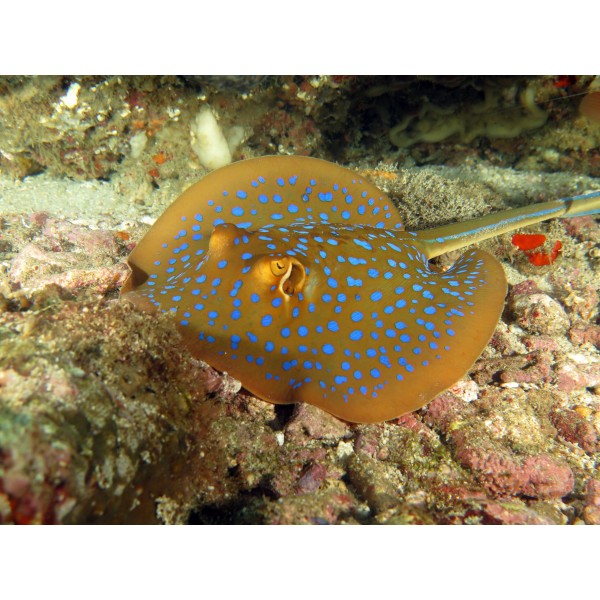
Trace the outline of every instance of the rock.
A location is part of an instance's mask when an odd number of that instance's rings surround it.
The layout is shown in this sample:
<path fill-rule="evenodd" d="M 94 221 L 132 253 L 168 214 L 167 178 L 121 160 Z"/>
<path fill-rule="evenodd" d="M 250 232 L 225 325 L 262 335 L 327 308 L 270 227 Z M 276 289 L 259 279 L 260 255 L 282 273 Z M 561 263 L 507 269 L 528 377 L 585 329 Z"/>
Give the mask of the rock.
<path fill-rule="evenodd" d="M 570 322 L 566 313 L 560 304 L 556 300 L 545 294 L 530 294 L 526 295 L 514 295 L 510 298 L 509 305 L 518 325 L 528 333 L 544 335 L 564 335 L 570 327 Z"/>

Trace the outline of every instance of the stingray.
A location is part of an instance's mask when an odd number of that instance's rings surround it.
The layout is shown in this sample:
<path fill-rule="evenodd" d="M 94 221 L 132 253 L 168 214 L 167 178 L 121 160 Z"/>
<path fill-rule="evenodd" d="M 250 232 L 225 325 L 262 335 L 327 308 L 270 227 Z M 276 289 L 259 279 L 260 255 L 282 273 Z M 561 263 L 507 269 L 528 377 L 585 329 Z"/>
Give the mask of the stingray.
<path fill-rule="evenodd" d="M 600 212 L 600 191 L 520 208 L 419 232 L 404 231 L 400 215 L 390 198 L 359 174 L 327 161 L 305 157 L 279 156 L 245 160 L 214 171 L 183 193 L 156 222 L 127 259 L 131 272 L 121 294 L 143 309 L 172 314 L 192 355 L 233 376 L 253 395 L 276 404 L 307 402 L 350 422 L 377 422 L 391 419 L 421 407 L 465 375 L 489 341 L 503 309 L 507 286 L 502 266 L 491 254 L 469 247 L 447 271 L 432 265 L 430 259 L 493 236 L 548 219 Z"/>

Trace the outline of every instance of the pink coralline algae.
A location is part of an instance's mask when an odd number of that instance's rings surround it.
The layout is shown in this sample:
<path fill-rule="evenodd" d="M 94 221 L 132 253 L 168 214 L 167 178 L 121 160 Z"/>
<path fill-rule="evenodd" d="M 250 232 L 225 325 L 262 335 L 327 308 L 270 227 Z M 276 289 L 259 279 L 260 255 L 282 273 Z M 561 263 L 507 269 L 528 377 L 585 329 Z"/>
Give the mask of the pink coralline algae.
<path fill-rule="evenodd" d="M 476 476 L 489 492 L 498 495 L 520 495 L 532 498 L 559 498 L 565 496 L 573 490 L 574 478 L 572 470 L 567 465 L 562 465 L 546 456 L 536 456 L 527 458 L 522 461 L 518 461 L 511 457 L 462 446 L 456 453 L 456 458 L 462 464 L 475 472 Z M 459 446 L 463 445 L 465 440 L 453 435 L 453 441 Z"/>
<path fill-rule="evenodd" d="M 598 451 L 600 449 L 597 432 L 595 431 L 594 426 L 577 412 L 573 410 L 565 409 L 554 411 L 551 416 L 553 425 L 555 426 L 558 432 L 566 441 L 577 444 L 586 452 L 591 453 Z"/>
<path fill-rule="evenodd" d="M 600 480 L 594 479 L 590 479 L 587 483 L 585 491 L 586 492 L 585 501 L 585 507 L 583 511 L 583 516 L 585 523 L 589 524 L 600 525 Z"/>
<path fill-rule="evenodd" d="M 447 392 L 431 403 L 427 416 L 427 421 L 440 427 L 451 443 L 456 460 L 474 474 L 475 478 L 487 491 L 495 496 L 521 496 L 531 498 L 560 498 L 570 493 L 574 486 L 574 477 L 572 469 L 567 465 L 543 453 L 530 455 L 512 452 L 494 440 L 493 429 L 486 428 L 487 419 L 481 414 L 477 415 L 476 408 L 471 408 L 465 413 L 458 400 Z M 497 436 L 501 439 L 504 435 L 505 419 L 498 414 L 499 429 Z M 507 411 L 507 404 L 500 404 L 498 408 Z"/>
<path fill-rule="evenodd" d="M 595 324 L 582 326 L 574 327 L 569 331 L 569 337 L 571 342 L 576 345 L 581 345 L 585 343 L 590 343 L 597 348 L 600 348 L 600 325 L 596 325 Z"/>
<path fill-rule="evenodd" d="M 8 274 L 13 289 L 32 288 L 41 289 L 51 284 L 59 284 L 63 289 L 75 292 L 80 289 L 93 288 L 96 293 L 103 294 L 116 289 L 122 284 L 127 273 L 126 267 L 119 261 L 119 257 L 130 249 L 112 231 L 92 230 L 86 227 L 72 224 L 68 221 L 49 217 L 44 213 L 36 213 L 29 218 L 32 225 L 28 232 L 31 241 L 21 246 L 13 260 Z M 4 223 L 7 240 L 11 241 L 11 233 L 18 228 L 20 222 L 16 219 L 7 218 Z"/>

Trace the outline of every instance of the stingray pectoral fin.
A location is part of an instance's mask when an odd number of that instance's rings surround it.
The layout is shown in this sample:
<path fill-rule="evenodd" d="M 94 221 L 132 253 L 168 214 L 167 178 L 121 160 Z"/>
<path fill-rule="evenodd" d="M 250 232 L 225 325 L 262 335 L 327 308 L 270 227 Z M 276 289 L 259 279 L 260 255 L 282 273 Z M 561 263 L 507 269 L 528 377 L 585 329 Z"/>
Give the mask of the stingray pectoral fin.
<path fill-rule="evenodd" d="M 127 287 L 135 288 L 145 282 L 149 272 L 158 275 L 158 283 L 184 268 L 185 262 L 179 259 L 187 255 L 194 259 L 205 254 L 214 228 L 225 222 L 249 231 L 272 224 L 283 225 L 295 221 L 302 222 L 316 218 L 332 223 L 351 225 L 355 223 L 397 231 L 402 229 L 400 214 L 388 196 L 356 173 L 333 163 L 315 158 L 290 156 L 267 156 L 237 162 L 212 172 L 190 187 L 166 209 L 132 252 L 128 259 L 133 275 Z"/>
<path fill-rule="evenodd" d="M 478 250 L 469 250 L 446 272 L 431 272 L 414 287 L 417 291 L 402 310 L 393 315 L 398 333 L 394 339 L 386 338 L 383 347 L 381 334 L 376 343 L 367 342 L 369 348 L 347 373 L 331 368 L 328 380 L 323 376 L 302 386 L 295 391 L 295 400 L 311 403 L 347 421 L 368 423 L 388 420 L 420 408 L 465 375 L 481 353 L 494 332 L 503 308 L 506 291 L 506 279 L 501 265 L 488 253 Z M 434 299 L 423 304 L 423 294 Z M 353 386 L 350 392 L 348 382 Z"/>
<path fill-rule="evenodd" d="M 128 259 L 129 273 L 121 289 L 121 295 L 126 294 L 144 283 L 148 280 L 148 274 L 135 263 Z"/>

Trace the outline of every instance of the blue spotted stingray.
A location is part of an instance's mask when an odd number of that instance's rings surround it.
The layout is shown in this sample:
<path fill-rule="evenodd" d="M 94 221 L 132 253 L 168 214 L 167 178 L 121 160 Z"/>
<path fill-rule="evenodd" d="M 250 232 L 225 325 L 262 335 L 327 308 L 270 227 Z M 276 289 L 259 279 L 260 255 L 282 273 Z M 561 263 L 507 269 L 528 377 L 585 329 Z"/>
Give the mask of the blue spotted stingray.
<path fill-rule="evenodd" d="M 421 407 L 466 373 L 491 338 L 503 308 L 507 285 L 501 264 L 488 253 L 471 247 L 445 272 L 429 263 L 429 259 L 489 237 L 550 218 L 600 212 L 600 192 L 548 202 L 420 232 L 404 231 L 398 210 L 384 193 L 354 172 L 325 161 L 309 158 L 280 156 L 241 161 L 213 172 L 189 189 L 168 208 L 128 257 L 131 273 L 122 293 L 144 309 L 172 313 L 190 351 L 197 357 L 239 379 L 247 390 L 272 403 L 308 402 L 352 423 L 385 421 Z"/>

